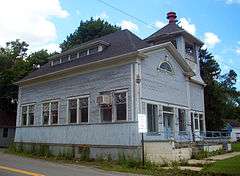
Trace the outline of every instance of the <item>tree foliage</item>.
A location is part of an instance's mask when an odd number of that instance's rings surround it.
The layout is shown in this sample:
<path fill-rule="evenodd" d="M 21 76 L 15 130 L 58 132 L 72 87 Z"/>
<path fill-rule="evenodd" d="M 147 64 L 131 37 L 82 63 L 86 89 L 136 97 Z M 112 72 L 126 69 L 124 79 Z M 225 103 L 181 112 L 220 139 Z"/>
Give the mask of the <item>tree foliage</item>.
<path fill-rule="evenodd" d="M 223 127 L 223 119 L 240 118 L 239 112 L 240 110 L 240 103 L 239 105 L 240 94 L 237 90 L 235 86 L 237 79 L 237 75 L 234 70 L 230 70 L 228 74 L 221 75 L 221 70 L 218 63 L 214 58 L 212 54 L 206 50 L 200 50 L 200 65 L 201 75 L 205 83 L 207 84 L 204 90 L 205 107 L 205 111 L 207 130 L 221 130 Z"/>
<path fill-rule="evenodd" d="M 37 69 L 39 65 L 42 65 L 48 62 L 48 58 L 51 54 L 48 54 L 47 50 L 41 50 L 33 53 L 29 55 L 27 55 L 28 47 L 29 45 L 25 42 L 17 39 L 17 40 L 9 42 L 6 43 L 6 47 L 4 47 L 0 48 L 0 110 L 5 111 L 14 111 L 15 109 L 16 103 L 12 102 L 12 100 L 16 100 L 17 98 L 18 90 L 18 86 L 14 84 L 14 83 L 22 78 L 35 69 Z"/>
<path fill-rule="evenodd" d="M 96 20 L 92 18 L 90 20 L 82 21 L 81 20 L 79 27 L 73 33 L 69 34 L 62 44 L 60 44 L 60 48 L 64 51 L 74 46 L 75 45 L 83 43 L 93 39 L 98 38 L 105 35 L 115 32 L 121 29 L 120 27 L 111 24 L 106 21 L 102 20 L 99 18 Z"/>

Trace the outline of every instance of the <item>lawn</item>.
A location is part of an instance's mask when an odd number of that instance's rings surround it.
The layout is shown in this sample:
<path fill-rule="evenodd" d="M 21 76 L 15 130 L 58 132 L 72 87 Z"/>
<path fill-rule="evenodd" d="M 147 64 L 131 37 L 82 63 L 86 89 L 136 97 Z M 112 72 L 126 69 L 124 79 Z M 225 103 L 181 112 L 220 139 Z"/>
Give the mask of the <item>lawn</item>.
<path fill-rule="evenodd" d="M 229 174 L 233 175 L 237 175 L 239 176 L 240 174 L 240 155 L 238 155 L 238 156 L 224 160 L 218 161 L 215 163 L 209 166 L 207 166 L 204 168 L 204 172 L 205 171 L 216 173 Z"/>
<path fill-rule="evenodd" d="M 232 146 L 232 150 L 234 151 L 238 151 L 239 153 L 240 149 L 240 142 L 236 143 L 233 143 Z"/>

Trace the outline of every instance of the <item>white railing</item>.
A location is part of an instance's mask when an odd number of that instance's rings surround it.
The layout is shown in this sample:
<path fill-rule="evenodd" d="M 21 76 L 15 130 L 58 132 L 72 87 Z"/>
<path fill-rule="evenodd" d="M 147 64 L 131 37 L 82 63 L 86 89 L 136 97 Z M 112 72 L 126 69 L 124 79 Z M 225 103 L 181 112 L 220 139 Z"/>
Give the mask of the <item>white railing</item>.
<path fill-rule="evenodd" d="M 230 138 L 230 133 L 229 133 L 225 131 L 214 131 L 196 132 L 192 133 L 191 131 L 182 131 L 178 132 L 168 131 L 161 131 L 159 132 L 149 132 L 144 136 L 146 136 L 146 140 L 173 140 L 181 142 L 194 141 L 194 140 L 198 141 L 209 140 L 209 141 L 214 140 L 225 140 Z"/>

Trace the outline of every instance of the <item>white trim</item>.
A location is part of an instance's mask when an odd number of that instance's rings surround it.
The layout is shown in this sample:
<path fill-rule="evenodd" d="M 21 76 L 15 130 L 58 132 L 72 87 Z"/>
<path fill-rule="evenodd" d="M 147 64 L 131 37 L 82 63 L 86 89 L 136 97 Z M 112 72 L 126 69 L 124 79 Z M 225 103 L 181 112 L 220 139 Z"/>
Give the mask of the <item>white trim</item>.
<path fill-rule="evenodd" d="M 28 103 L 20 105 L 20 110 L 21 108 L 20 113 L 20 126 L 34 126 L 36 122 L 35 123 L 36 118 L 35 120 L 36 103 Z M 33 109 L 34 117 L 34 123 L 30 125 L 29 122 L 30 122 L 29 115 L 29 106 L 34 106 L 34 111 Z M 23 107 L 27 107 L 27 110 L 26 115 L 27 113 L 26 121 L 26 125 L 23 125 L 22 116 L 22 109 Z"/>
<path fill-rule="evenodd" d="M 142 102 L 146 102 L 144 103 L 159 105 L 166 106 L 176 108 L 174 107 L 182 109 L 190 110 L 190 108 L 184 105 L 177 105 L 165 102 L 156 101 L 152 100 L 147 100 L 142 98 Z"/>
<path fill-rule="evenodd" d="M 172 75 L 176 75 L 175 74 L 172 64 L 171 65 L 170 61 L 164 60 L 165 61 L 161 61 L 158 66 L 157 69 L 157 71 L 160 71 L 168 73 Z M 165 69 L 161 68 L 161 65 L 164 63 L 166 63 L 170 66 L 171 70 L 172 71 L 169 71 Z"/>
<path fill-rule="evenodd" d="M 90 94 L 86 94 L 84 95 L 75 96 L 69 97 L 67 99 L 67 124 L 88 124 L 90 120 L 90 102 L 91 104 L 90 99 Z M 88 98 L 88 122 L 81 122 L 79 107 L 79 99 L 83 99 L 84 98 Z M 76 123 L 70 123 L 70 119 L 69 106 L 69 100 L 75 100 L 73 99 L 77 99 L 77 118 L 76 116 L 77 120 Z"/>
<path fill-rule="evenodd" d="M 42 101 L 41 104 L 41 125 L 44 126 L 59 125 L 60 123 L 59 124 L 60 117 L 59 119 L 60 113 L 60 100 L 58 99 L 56 100 L 50 100 Z M 56 124 L 53 124 L 52 121 L 52 114 L 51 109 L 52 103 L 58 103 L 58 119 Z M 45 103 L 49 103 L 48 108 L 49 116 L 48 120 L 48 124 L 44 124 L 43 109 L 43 104 L 47 104 Z"/>

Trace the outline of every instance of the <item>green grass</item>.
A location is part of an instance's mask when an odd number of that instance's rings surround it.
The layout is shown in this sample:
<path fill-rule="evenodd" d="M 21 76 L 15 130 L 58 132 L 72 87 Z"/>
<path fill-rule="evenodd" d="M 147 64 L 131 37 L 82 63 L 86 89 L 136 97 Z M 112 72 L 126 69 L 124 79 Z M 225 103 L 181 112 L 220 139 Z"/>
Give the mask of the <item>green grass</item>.
<path fill-rule="evenodd" d="M 233 143 L 232 146 L 232 150 L 234 151 L 238 151 L 239 153 L 240 149 L 240 142 L 236 143 Z"/>
<path fill-rule="evenodd" d="M 239 176 L 240 174 L 240 155 L 227 159 L 219 161 L 218 161 L 215 163 L 211 165 L 205 167 L 204 170 L 205 171 L 215 173 L 226 174 Z"/>

